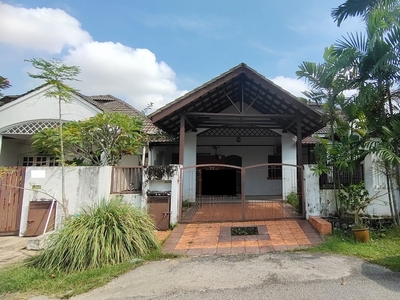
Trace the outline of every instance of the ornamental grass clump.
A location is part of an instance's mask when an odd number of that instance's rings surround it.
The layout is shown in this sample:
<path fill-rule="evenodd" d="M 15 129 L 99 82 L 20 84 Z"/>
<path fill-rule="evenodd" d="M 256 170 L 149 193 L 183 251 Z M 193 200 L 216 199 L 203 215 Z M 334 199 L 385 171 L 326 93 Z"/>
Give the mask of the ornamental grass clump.
<path fill-rule="evenodd" d="M 53 271 L 73 272 L 102 267 L 128 261 L 135 257 L 142 257 L 160 246 L 154 233 L 155 227 L 150 216 L 135 208 L 119 199 L 113 199 L 109 201 L 102 200 L 97 204 L 78 215 L 68 219 L 62 229 L 51 236 L 49 247 L 40 254 L 27 261 L 28 265 L 42 269 Z"/>

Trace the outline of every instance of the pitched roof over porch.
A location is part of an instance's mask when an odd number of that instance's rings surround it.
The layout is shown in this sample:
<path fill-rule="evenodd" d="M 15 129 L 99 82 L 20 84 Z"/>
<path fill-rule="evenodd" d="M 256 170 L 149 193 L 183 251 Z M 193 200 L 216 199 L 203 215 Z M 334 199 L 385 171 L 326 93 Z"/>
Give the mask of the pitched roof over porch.
<path fill-rule="evenodd" d="M 320 129 L 324 126 L 320 113 L 302 102 L 298 99 L 246 65 L 242 63 L 181 97 L 161 108 L 149 115 L 150 120 L 158 127 L 168 133 L 180 137 L 180 153 L 183 153 L 184 133 L 189 130 L 195 131 L 199 128 L 221 128 L 244 129 L 281 130 L 282 133 L 289 132 L 297 137 L 298 164 L 302 164 L 301 157 L 301 142 L 303 138 L 307 137 Z M 180 155 L 180 163 L 183 163 L 182 155 Z"/>
<path fill-rule="evenodd" d="M 200 128 L 227 127 L 250 127 L 274 129 L 281 129 L 285 132 L 290 132 L 297 136 L 301 132 L 301 139 L 317 131 L 324 126 L 319 113 L 301 102 L 295 97 L 246 65 L 242 63 L 181 97 L 152 113 L 149 117 L 154 124 L 169 134 L 178 135 L 181 130 L 181 117 L 185 119 L 185 131 Z M 234 107 L 235 113 L 223 113 L 228 107 Z M 300 129 L 296 124 L 301 124 Z M 256 115 L 253 110 L 258 111 Z"/>

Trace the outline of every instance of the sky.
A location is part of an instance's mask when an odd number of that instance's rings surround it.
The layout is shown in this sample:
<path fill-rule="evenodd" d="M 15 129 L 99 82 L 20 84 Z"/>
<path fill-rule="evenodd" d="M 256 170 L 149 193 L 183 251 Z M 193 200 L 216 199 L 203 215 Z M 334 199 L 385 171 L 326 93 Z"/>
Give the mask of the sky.
<path fill-rule="evenodd" d="M 80 66 L 79 81 L 68 83 L 85 95 L 111 94 L 129 103 L 138 109 L 144 109 L 149 103 L 153 103 L 153 110 L 158 108 L 214 78 L 243 62 L 296 96 L 302 96 L 301 92 L 309 88 L 305 81 L 297 79 L 296 72 L 303 61 L 322 62 L 323 49 L 350 32 L 363 30 L 361 21 L 356 18 L 345 21 L 341 27 L 337 27 L 330 15 L 332 9 L 340 5 L 345 0 L 307 0 L 303 1 L 287 0 L 142 0 L 89 1 L 75 0 L 62 1 L 55 0 L 0 0 L 0 75 L 9 79 L 13 87 L 1 92 L 6 95 L 16 95 L 24 93 L 42 84 L 41 80 L 29 78 L 28 72 L 35 73 L 35 69 L 25 60 L 33 58 L 58 59 L 69 65 Z"/>

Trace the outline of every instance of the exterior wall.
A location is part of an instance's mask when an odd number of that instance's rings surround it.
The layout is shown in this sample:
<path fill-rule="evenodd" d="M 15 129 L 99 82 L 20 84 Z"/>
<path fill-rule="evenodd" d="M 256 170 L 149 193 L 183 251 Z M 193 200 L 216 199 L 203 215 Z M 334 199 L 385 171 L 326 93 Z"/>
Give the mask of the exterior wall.
<path fill-rule="evenodd" d="M 5 128 L 29 121 L 41 120 L 58 119 L 58 100 L 54 98 L 48 98 L 44 96 L 44 93 L 52 88 L 51 86 L 46 86 L 42 88 L 5 105 L 0 107 L 0 113 L 2 116 L 0 119 L 0 132 Z M 78 120 L 91 117 L 101 110 L 99 110 L 77 96 L 73 94 L 72 101 L 69 103 L 62 102 L 62 119 L 67 121 Z"/>
<path fill-rule="evenodd" d="M 50 86 L 45 86 L 18 99 L 0 107 L 0 134 L 8 129 L 22 124 L 47 120 L 58 121 L 58 100 L 54 98 L 48 98 L 44 96 L 45 92 L 54 88 Z M 26 135 L 12 134 L 14 140 L 4 139 L 2 145 L 0 142 L 0 165 L 9 166 L 14 166 L 19 165 L 19 160 L 23 153 L 32 152 L 30 148 L 30 135 Z M 73 121 L 80 120 L 91 117 L 101 111 L 76 95 L 72 95 L 72 101 L 68 103 L 62 102 L 62 119 L 65 121 Z M 20 145 L 24 145 L 22 149 Z M 26 149 L 25 145 L 29 145 Z"/>
<path fill-rule="evenodd" d="M 179 165 L 170 165 L 168 166 L 153 166 L 145 167 L 143 173 L 142 196 L 143 194 L 141 205 L 142 208 L 147 209 L 148 192 L 156 191 L 163 192 L 170 192 L 171 203 L 170 204 L 170 225 L 177 223 L 179 219 L 181 207 L 180 186 L 180 175 L 181 173 Z"/>
<path fill-rule="evenodd" d="M 137 155 L 124 155 L 118 163 L 118 166 L 127 166 L 125 167 L 133 166 L 137 166 L 141 165 L 139 163 L 140 157 Z"/>
<path fill-rule="evenodd" d="M 218 138 L 218 145 L 222 145 L 218 149 L 218 155 L 228 156 L 235 155 L 242 157 L 242 167 L 268 163 L 268 155 L 273 155 L 275 147 L 275 139 L 269 141 L 258 139 L 259 144 L 265 143 L 263 146 L 256 146 L 257 138 L 243 138 L 241 143 L 247 146 L 228 146 L 237 143 L 235 138 Z M 282 195 L 282 180 L 278 179 L 270 180 L 268 178 L 268 170 L 266 166 L 246 170 L 245 191 L 246 195 Z M 197 151 L 200 153 L 207 153 L 214 154 L 214 149 L 209 146 L 203 146 L 199 145 Z M 210 138 L 206 139 L 202 139 L 202 143 L 210 144 L 215 141 L 216 138 Z M 254 146 L 249 146 L 249 144 L 254 144 Z"/>
<path fill-rule="evenodd" d="M 169 172 L 165 173 L 161 177 L 147 176 L 148 172 L 144 171 L 143 185 L 142 194 L 134 194 L 110 195 L 112 167 L 108 166 L 104 167 L 66 167 L 66 196 L 69 202 L 68 207 L 70 215 L 78 214 L 83 209 L 91 206 L 101 199 L 108 199 L 111 197 L 122 197 L 123 200 L 135 207 L 147 210 L 147 192 L 154 190 L 171 192 L 171 207 L 170 224 L 178 223 L 181 206 L 180 205 L 180 165 L 172 165 L 168 167 Z M 29 204 L 31 201 L 52 200 L 52 196 L 61 202 L 61 167 L 27 167 L 26 171 L 22 209 L 20 231 L 20 236 L 24 236 L 26 231 L 28 218 Z M 56 229 L 62 227 L 63 217 L 63 211 L 61 205 L 57 205 L 56 216 Z M 40 186 L 40 190 L 32 190 L 33 185 Z"/>
<path fill-rule="evenodd" d="M 33 149 L 32 151 L 30 140 L 10 139 L 5 139 L 3 136 L 3 139 L 0 156 L 0 166 L 17 166 L 21 165 L 21 160 L 22 156 L 28 156 L 33 154 Z"/>
<path fill-rule="evenodd" d="M 390 215 L 389 198 L 387 186 L 386 177 L 379 163 L 379 159 L 374 155 L 368 155 L 364 161 L 364 172 L 365 174 L 364 179 L 366 188 L 368 191 L 370 196 L 378 196 L 378 198 L 373 201 L 374 205 L 370 205 L 367 209 L 367 213 L 371 215 Z M 396 200 L 399 208 L 399 196 Z"/>
<path fill-rule="evenodd" d="M 333 190 L 319 188 L 319 178 L 311 171 L 312 165 L 305 165 L 304 168 L 305 179 L 306 201 L 305 205 L 306 209 L 306 216 L 307 220 L 311 216 L 321 216 L 323 217 L 335 214 L 336 208 L 334 194 Z M 378 178 L 383 175 L 374 173 L 376 167 L 370 156 L 364 160 L 365 184 L 370 196 L 379 195 L 380 197 L 372 202 L 367 208 L 365 212 L 366 213 L 373 216 L 390 216 L 390 207 L 387 205 L 388 201 L 388 197 L 387 190 L 380 185 L 376 184 L 374 186 L 374 181 L 381 182 L 387 180 L 384 178 Z M 396 200 L 399 205 L 399 197 Z M 379 177 L 374 179 L 377 175 Z"/>
<path fill-rule="evenodd" d="M 335 213 L 334 191 L 332 190 L 323 189 L 321 190 L 319 186 L 319 177 L 315 175 L 311 169 L 313 165 L 304 165 L 305 194 L 305 211 L 306 219 L 309 219 L 310 216 L 317 216 L 326 217 Z"/>
<path fill-rule="evenodd" d="M 282 137 L 282 163 L 285 164 L 297 165 L 297 159 L 296 136 L 289 133 L 281 133 Z M 283 166 L 282 174 L 284 179 L 282 183 L 282 190 L 284 199 L 289 193 L 293 191 L 297 191 L 297 168 L 289 166 Z"/>
<path fill-rule="evenodd" d="M 111 180 L 111 175 L 112 167 L 66 167 L 66 196 L 69 202 L 68 207 L 70 215 L 78 214 L 82 208 L 87 208 L 97 201 L 103 198 L 108 199 L 110 194 Z M 43 199 L 50 200 L 52 198 L 44 194 L 39 191 L 31 190 L 32 185 L 40 185 L 40 190 L 43 191 L 57 199 L 61 199 L 61 167 L 27 167 L 26 172 L 24 190 L 21 219 L 20 232 L 21 237 L 25 234 L 26 230 L 29 206 L 29 202 Z M 141 202 L 141 195 L 123 195 L 123 198 L 129 203 L 136 205 Z M 61 226 L 63 219 L 63 213 L 61 205 L 57 205 L 56 218 L 56 229 Z"/>

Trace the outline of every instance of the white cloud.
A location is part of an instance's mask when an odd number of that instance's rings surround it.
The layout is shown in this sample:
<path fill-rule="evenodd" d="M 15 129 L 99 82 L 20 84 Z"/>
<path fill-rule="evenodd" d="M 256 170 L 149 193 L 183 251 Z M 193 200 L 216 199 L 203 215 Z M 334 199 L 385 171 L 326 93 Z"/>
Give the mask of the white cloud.
<path fill-rule="evenodd" d="M 34 50 L 43 50 L 49 53 L 60 53 L 64 47 L 73 47 L 92 40 L 88 32 L 83 30 L 78 20 L 69 15 L 64 11 L 59 9 L 43 8 L 28 9 L 20 7 L 16 7 L 6 4 L 0 2 L 0 33 L 0 42 L 16 47 Z"/>
<path fill-rule="evenodd" d="M 136 108 L 141 109 L 145 108 L 150 102 L 154 103 L 153 108 L 156 109 L 182 95 L 186 91 L 179 91 L 175 83 L 175 72 L 164 62 L 157 62 L 156 57 L 149 49 L 134 49 L 119 43 L 107 42 L 102 43 L 98 42 L 89 42 L 70 50 L 64 60 L 66 64 L 80 66 L 81 72 L 79 79 L 82 81 L 75 85 L 85 94 L 112 94 L 119 97 L 128 102 Z"/>
<path fill-rule="evenodd" d="M 270 79 L 277 85 L 278 85 L 285 90 L 289 92 L 293 95 L 299 97 L 305 97 L 302 93 L 303 91 L 310 90 L 310 87 L 303 81 L 293 78 L 281 76 L 274 77 L 276 78 Z"/>
<path fill-rule="evenodd" d="M 0 2 L 0 42 L 10 46 L 24 49 L 29 54 L 39 50 L 51 54 L 55 54 L 68 65 L 75 65 L 81 67 L 80 82 L 73 83 L 83 94 L 90 95 L 111 94 L 118 97 L 139 109 L 145 108 L 150 102 L 154 103 L 153 108 L 155 109 L 180 96 L 187 91 L 179 91 L 175 83 L 176 76 L 173 70 L 164 62 L 158 62 L 154 53 L 147 49 L 136 49 L 114 42 L 101 42 L 93 41 L 89 33 L 83 30 L 78 20 L 60 9 L 40 8 L 29 9 L 21 7 L 16 7 Z M 54 55 L 50 57 L 42 57 L 46 59 L 52 59 Z M 62 53 L 67 53 L 66 57 L 62 57 Z"/>

